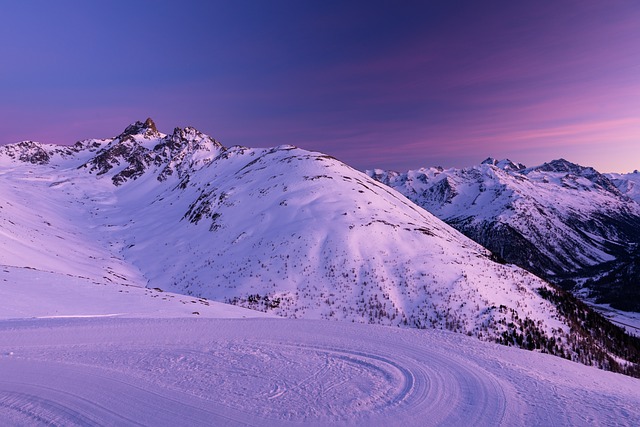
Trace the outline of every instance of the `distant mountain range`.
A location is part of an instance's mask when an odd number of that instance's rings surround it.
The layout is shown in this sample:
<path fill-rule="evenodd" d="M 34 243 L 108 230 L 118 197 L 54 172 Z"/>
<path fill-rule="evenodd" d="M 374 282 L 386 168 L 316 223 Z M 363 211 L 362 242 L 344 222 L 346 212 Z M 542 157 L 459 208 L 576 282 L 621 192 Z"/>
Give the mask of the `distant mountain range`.
<path fill-rule="evenodd" d="M 295 318 L 322 318 L 406 327 L 446 329 L 509 345 L 543 351 L 617 371 L 634 373 L 640 360 L 640 344 L 565 293 L 519 267 L 499 261 L 509 258 L 509 251 L 489 251 L 392 189 L 327 155 L 290 146 L 267 148 L 227 147 L 192 128 L 177 128 L 169 135 L 159 132 L 151 119 L 130 125 L 116 138 L 83 140 L 71 146 L 56 146 L 27 141 L 0 148 L 0 264 L 87 278 L 97 283 L 113 282 L 129 286 L 145 286 L 227 302 Z M 519 229 L 553 230 L 556 246 L 527 240 L 535 234 L 521 234 L 521 250 L 529 253 L 527 269 L 556 278 L 561 269 L 583 269 L 619 259 L 628 252 L 624 244 L 637 236 L 633 223 L 640 211 L 610 179 L 562 161 L 531 169 L 492 161 L 458 175 L 435 169 L 404 181 L 401 175 L 379 171 L 372 176 L 406 193 L 416 179 L 424 186 L 415 202 L 441 201 L 441 208 L 430 210 L 465 231 L 493 226 L 494 218 L 516 218 L 519 210 L 535 209 L 522 224 L 514 219 L 506 229 L 488 229 L 484 232 L 507 242 Z M 556 202 L 591 210 L 593 197 L 610 205 L 604 217 L 567 209 L 537 203 L 537 195 L 514 200 L 514 194 L 531 194 L 549 184 L 542 197 L 556 198 Z M 565 186 L 587 195 L 574 202 L 554 189 Z M 554 219 L 557 211 L 573 218 L 574 226 L 566 228 Z M 616 237 L 601 238 L 600 227 Z M 588 232 L 575 231 L 584 223 L 591 227 Z M 538 223 L 538 212 L 547 222 Z"/>
<path fill-rule="evenodd" d="M 576 292 L 581 290 L 598 301 L 625 310 L 640 311 L 640 256 L 638 245 L 640 241 L 640 206 L 637 201 L 640 188 L 640 174 L 604 175 L 590 167 L 584 167 L 561 159 L 530 168 L 505 160 L 498 161 L 491 157 L 477 166 L 459 169 L 427 168 L 400 173 L 380 170 L 368 171 L 369 176 L 397 190 L 413 201 L 485 247 L 507 262 L 516 264 L 566 289 Z"/>

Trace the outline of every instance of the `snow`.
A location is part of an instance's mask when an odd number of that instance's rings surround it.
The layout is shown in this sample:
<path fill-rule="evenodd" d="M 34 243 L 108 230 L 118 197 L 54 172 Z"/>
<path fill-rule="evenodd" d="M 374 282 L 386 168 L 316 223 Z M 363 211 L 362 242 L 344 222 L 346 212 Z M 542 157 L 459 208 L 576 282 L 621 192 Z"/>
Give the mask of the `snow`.
<path fill-rule="evenodd" d="M 2 266 L 0 274 L 0 417 L 5 425 L 146 425 L 161 426 L 234 425 L 277 426 L 316 425 L 445 425 L 449 426 L 484 425 L 637 425 L 640 421 L 640 381 L 546 355 L 482 342 L 464 335 L 432 330 L 415 330 L 342 322 L 265 318 L 265 313 L 157 290 L 20 267 Z"/>
<path fill-rule="evenodd" d="M 270 149 L 224 148 L 192 128 L 174 130 L 172 142 L 142 122 L 133 125 L 146 133 L 122 135 L 122 139 L 88 140 L 69 150 L 31 144 L 0 149 L 0 420 L 9 425 L 505 425 L 640 425 L 640 381 L 547 355 L 486 343 L 460 333 L 403 328 L 402 316 L 429 327 L 447 328 L 492 341 L 510 317 L 531 318 L 550 336 L 568 328 L 553 306 L 535 291 L 546 283 L 517 267 L 492 263 L 485 250 L 400 195 L 328 156 L 285 146 Z M 286 319 L 213 301 L 257 295 L 283 299 L 271 312 L 304 319 Z M 34 164 L 16 159 L 43 152 L 51 156 L 50 164 Z M 126 169 L 138 175 L 122 175 L 117 187 L 112 178 Z M 92 163 L 100 152 L 113 163 Z M 152 162 L 142 162 L 153 151 Z M 137 161 L 125 164 L 129 154 Z"/>
<path fill-rule="evenodd" d="M 634 312 L 623 311 L 612 308 L 609 304 L 598 304 L 587 300 L 588 304 L 601 314 L 612 322 L 625 329 L 628 334 L 634 335 L 640 337 L 640 313 Z"/>
<path fill-rule="evenodd" d="M 463 335 L 433 330 L 416 330 L 341 322 L 280 319 L 255 311 L 156 290 L 110 283 L 95 283 L 86 279 L 16 267 L 3 267 L 0 272 L 0 418 L 4 425 L 140 425 L 171 426 L 224 425 L 286 426 L 307 425 L 448 425 L 637 425 L 640 421 L 640 380 L 573 363 L 553 356 L 485 343 Z"/>
<path fill-rule="evenodd" d="M 638 425 L 640 421 L 640 381 L 566 361 L 560 358 L 484 343 L 462 335 L 431 330 L 413 330 L 339 322 L 273 319 L 199 319 L 177 318 L 132 319 L 116 318 L 77 318 L 69 319 L 0 320 L 0 418 L 13 425 L 225 425 L 293 426 L 298 425 L 475 425 Z"/>
<path fill-rule="evenodd" d="M 640 217 L 640 205 L 628 199 L 636 197 L 640 175 L 634 174 L 606 176 L 589 167 L 583 167 L 561 159 L 530 168 L 514 164 L 508 160 L 497 161 L 491 158 L 479 165 L 462 169 L 424 168 L 401 173 L 379 170 L 367 171 L 368 175 L 398 190 L 417 204 L 495 251 L 515 248 L 510 261 L 540 274 L 550 270 L 555 275 L 571 274 L 618 258 L 622 248 L 631 247 L 637 238 L 637 224 Z M 493 241 L 486 236 L 504 233 L 504 230 L 513 230 L 513 241 Z M 523 241 L 532 248 L 526 256 L 520 256 L 523 244 L 518 239 Z"/>
<path fill-rule="evenodd" d="M 0 320 L 30 318 L 109 317 L 144 318 L 169 317 L 194 317 L 235 318 L 276 317 L 273 315 L 204 299 L 166 292 L 158 289 L 112 283 L 107 281 L 97 282 L 87 278 L 27 268 L 0 266 Z"/>
<path fill-rule="evenodd" d="M 640 204 L 640 174 L 637 170 L 632 173 L 624 174 L 615 173 L 607 174 L 607 175 L 621 192 L 629 197 L 636 202 Z"/>
<path fill-rule="evenodd" d="M 172 138 L 180 140 L 182 145 L 170 145 L 162 134 L 150 134 L 154 147 L 172 147 L 164 162 L 144 164 L 137 178 L 124 180 L 117 187 L 111 178 L 131 166 L 124 156 L 108 157 L 115 167 L 100 174 L 107 167 L 94 159 L 108 153 L 141 152 L 135 141 L 146 141 L 146 136 L 128 135 L 110 140 L 85 141 L 81 150 L 62 161 L 54 150 L 48 165 L 34 165 L 11 160 L 0 174 L 0 249 L 0 264 L 31 268 L 92 281 L 159 289 L 223 302 L 232 301 L 287 317 L 342 320 L 393 325 L 446 328 L 495 341 L 517 313 L 520 319 L 531 318 L 548 337 L 567 330 L 555 307 L 538 294 L 537 289 L 548 284 L 520 269 L 491 262 L 487 251 L 396 192 L 328 156 L 290 146 L 261 149 L 234 147 L 225 150 L 209 137 L 189 128 L 175 130 Z M 177 172 L 162 176 L 169 164 Z M 89 158 L 87 146 L 96 157 Z M 502 305 L 513 311 L 497 310 Z"/>

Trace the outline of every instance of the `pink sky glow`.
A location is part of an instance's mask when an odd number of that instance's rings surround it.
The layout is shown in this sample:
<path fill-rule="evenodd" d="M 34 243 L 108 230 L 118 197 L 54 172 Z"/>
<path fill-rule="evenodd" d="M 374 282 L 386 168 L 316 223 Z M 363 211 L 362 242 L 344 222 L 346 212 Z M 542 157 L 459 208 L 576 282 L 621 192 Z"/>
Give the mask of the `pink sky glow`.
<path fill-rule="evenodd" d="M 168 1 L 152 9 L 120 0 L 102 3 L 62 0 L 55 3 L 36 0 L 6 6 L 0 37 L 13 42 L 0 44 L 0 115 L 0 144 L 29 139 L 47 143 L 71 144 L 80 139 L 117 136 L 128 124 L 151 116 L 162 131 L 169 132 L 176 126 L 194 126 L 227 145 L 266 146 L 290 144 L 330 154 L 359 169 L 381 168 L 403 170 L 432 166 L 457 167 L 474 165 L 489 156 L 535 165 L 561 157 L 605 171 L 627 172 L 640 168 L 640 3 L 621 0 L 599 1 L 481 2 L 306 2 L 232 2 Z"/>

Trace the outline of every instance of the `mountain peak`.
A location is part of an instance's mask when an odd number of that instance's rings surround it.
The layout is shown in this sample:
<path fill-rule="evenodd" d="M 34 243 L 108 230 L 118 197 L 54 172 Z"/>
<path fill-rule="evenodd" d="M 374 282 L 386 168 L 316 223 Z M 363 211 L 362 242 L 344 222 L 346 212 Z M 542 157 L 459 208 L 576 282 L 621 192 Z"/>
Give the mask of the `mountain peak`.
<path fill-rule="evenodd" d="M 494 165 L 496 164 L 496 159 L 492 157 L 487 157 L 486 159 L 481 162 L 481 164 L 485 164 Z"/>
<path fill-rule="evenodd" d="M 568 161 L 563 158 L 553 160 L 535 168 L 537 170 L 545 172 L 561 172 L 578 174 L 586 169 L 590 169 Z"/>
<path fill-rule="evenodd" d="M 90 171 L 96 171 L 97 175 L 102 175 L 112 170 L 117 171 L 112 177 L 113 183 L 118 186 L 127 181 L 136 179 L 150 169 L 157 173 L 157 179 L 162 182 L 175 172 L 179 178 L 191 171 L 210 163 L 221 152 L 226 150 L 221 143 L 192 127 L 176 127 L 171 135 L 162 134 L 158 131 L 154 122 L 151 118 L 147 118 L 144 122 L 138 121 L 128 126 L 122 134 L 114 138 L 100 149 L 95 156 L 80 167 L 90 167 Z"/>
<path fill-rule="evenodd" d="M 144 125 L 145 127 L 150 130 L 154 132 L 158 132 L 157 128 L 154 121 L 149 117 L 145 120 Z"/>
<path fill-rule="evenodd" d="M 484 160 L 481 164 L 486 164 L 495 166 L 502 170 L 511 171 L 511 170 L 515 171 L 522 170 L 527 167 L 520 163 L 517 164 L 508 159 L 498 160 L 492 157 L 488 157 L 488 158 Z"/>
<path fill-rule="evenodd" d="M 11 158 L 21 160 L 19 161 L 35 164 L 42 164 L 40 165 L 48 164 L 50 160 L 50 155 L 44 148 L 42 144 L 30 140 L 28 141 L 22 141 L 18 143 L 5 145 L 2 149 L 1 152 Z"/>
<path fill-rule="evenodd" d="M 594 188 L 599 188 L 612 193 L 617 196 L 621 196 L 621 194 L 611 180 L 596 170 L 592 167 L 586 167 L 570 162 L 562 158 L 544 164 L 526 171 L 523 173 L 527 174 L 531 171 L 558 173 L 564 174 L 564 179 L 563 184 L 576 188 L 587 188 L 583 184 L 579 184 L 576 180 L 578 178 L 584 178 L 591 182 Z M 575 183 L 572 184 L 568 183 L 571 181 Z"/>
<path fill-rule="evenodd" d="M 147 138 L 156 137 L 160 136 L 154 121 L 150 118 L 147 118 L 144 122 L 138 121 L 128 126 L 121 135 L 118 136 L 119 139 L 123 140 L 131 136 L 140 135 Z"/>

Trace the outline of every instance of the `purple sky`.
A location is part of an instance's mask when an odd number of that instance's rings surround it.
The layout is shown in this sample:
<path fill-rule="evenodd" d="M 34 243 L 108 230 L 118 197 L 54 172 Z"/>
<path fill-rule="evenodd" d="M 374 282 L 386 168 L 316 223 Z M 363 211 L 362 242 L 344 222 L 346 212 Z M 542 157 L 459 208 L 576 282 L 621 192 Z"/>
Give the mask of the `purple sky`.
<path fill-rule="evenodd" d="M 290 144 L 331 154 L 360 170 L 375 167 L 400 170 L 429 166 L 461 167 L 478 163 L 489 156 L 535 165 L 560 157 L 607 172 L 640 169 L 640 2 L 632 0 L 451 1 L 326 1 L 299 0 L 111 1 L 24 0 L 3 3 L 0 9 L 0 144 L 32 139 L 40 142 L 69 144 L 84 138 L 117 136 L 129 123 L 152 116 L 161 131 L 170 132 L 176 126 L 192 125 L 228 145 L 267 146 Z"/>

